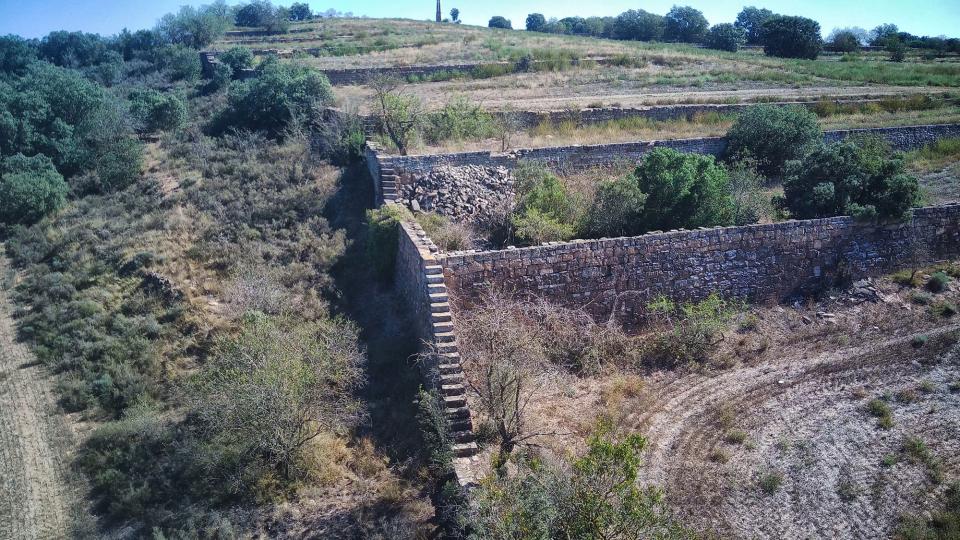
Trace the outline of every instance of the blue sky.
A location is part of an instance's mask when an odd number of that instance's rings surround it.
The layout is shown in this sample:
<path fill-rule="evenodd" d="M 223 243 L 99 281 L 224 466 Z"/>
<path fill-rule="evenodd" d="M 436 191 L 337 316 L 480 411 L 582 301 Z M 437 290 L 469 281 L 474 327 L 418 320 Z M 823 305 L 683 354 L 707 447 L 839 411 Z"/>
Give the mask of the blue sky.
<path fill-rule="evenodd" d="M 960 0 L 806 0 L 802 2 L 783 0 L 761 0 L 756 2 L 740 0 L 649 0 L 644 2 L 621 0 L 594 2 L 581 0 L 442 0 L 445 15 L 453 7 L 460 8 L 465 23 L 485 25 L 491 15 L 502 15 L 512 19 L 515 28 L 522 28 L 526 14 L 539 11 L 548 17 L 614 15 L 628 9 L 643 9 L 657 13 L 666 13 L 674 3 L 690 4 L 703 12 L 711 23 L 732 22 L 743 5 L 758 5 L 780 13 L 806 16 L 819 21 L 825 35 L 839 26 L 858 26 L 870 29 L 881 23 L 893 22 L 903 30 L 920 35 L 960 35 Z M 151 27 L 159 17 L 185 4 L 198 5 L 209 2 L 178 0 L 155 0 L 147 2 L 127 0 L 0 0 L 0 35 L 12 33 L 28 37 L 38 37 L 56 29 L 79 30 L 108 34 L 114 34 L 124 27 L 135 29 Z M 336 9 L 374 17 L 432 18 L 435 11 L 435 0 L 330 0 L 322 3 L 315 1 L 308 2 L 314 10 Z M 293 0 L 274 2 L 288 5 Z"/>

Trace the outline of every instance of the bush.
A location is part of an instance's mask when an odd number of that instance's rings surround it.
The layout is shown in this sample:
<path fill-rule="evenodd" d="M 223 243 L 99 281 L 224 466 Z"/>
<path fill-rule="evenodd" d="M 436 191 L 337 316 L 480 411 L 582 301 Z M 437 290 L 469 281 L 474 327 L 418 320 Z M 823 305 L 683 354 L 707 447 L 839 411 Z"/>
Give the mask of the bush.
<path fill-rule="evenodd" d="M 41 219 L 46 215 L 59 209 L 65 204 L 68 187 L 62 176 L 57 172 L 51 160 L 41 154 L 29 158 L 20 153 L 0 161 L 0 222 L 10 225 L 15 224 L 31 224 Z"/>
<path fill-rule="evenodd" d="M 239 72 L 244 69 L 248 69 L 253 67 L 253 63 L 254 57 L 252 52 L 249 48 L 241 46 L 236 46 L 231 48 L 219 55 L 218 60 L 231 68 L 234 77 L 238 76 Z"/>
<path fill-rule="evenodd" d="M 862 219 L 903 220 L 908 216 L 911 208 L 919 202 L 919 187 L 916 178 L 904 174 L 905 166 L 900 155 L 891 156 L 889 150 L 883 143 L 872 140 L 851 141 L 847 140 L 820 147 L 801 161 L 792 162 L 788 167 L 784 187 L 784 198 L 779 204 L 790 211 L 792 216 L 801 219 L 849 215 Z"/>
<path fill-rule="evenodd" d="M 311 9 L 307 3 L 301 2 L 294 2 L 289 9 L 290 20 L 297 21 L 303 21 L 311 19 L 313 16 Z"/>
<path fill-rule="evenodd" d="M 647 306 L 650 318 L 660 319 L 667 329 L 658 333 L 648 342 L 644 352 L 644 359 L 650 366 L 671 368 L 692 363 L 703 363 L 708 361 L 717 343 L 717 336 L 727 329 L 732 318 L 743 309 L 739 303 L 725 300 L 716 294 L 711 294 L 707 299 L 697 303 L 688 303 L 678 308 L 671 300 L 661 297 Z"/>
<path fill-rule="evenodd" d="M 811 19 L 793 16 L 773 16 L 763 23 L 763 36 L 764 51 L 766 55 L 789 58 L 800 58 L 813 60 L 818 57 L 823 47 L 819 23 Z"/>
<path fill-rule="evenodd" d="M 185 102 L 175 94 L 167 94 L 149 89 L 139 89 L 133 91 L 128 97 L 131 114 L 140 132 L 168 131 L 178 129 L 186 120 L 187 112 Z"/>
<path fill-rule="evenodd" d="M 296 115 L 308 114 L 313 110 L 330 104 L 334 100 L 330 84 L 324 73 L 308 67 L 274 61 L 264 61 L 258 77 L 231 86 L 229 97 L 230 107 L 222 121 L 227 125 L 220 125 L 222 129 L 229 126 L 254 130 L 262 130 L 274 135 L 279 134 Z"/>
<path fill-rule="evenodd" d="M 749 161 L 745 162 L 737 162 L 731 166 L 728 173 L 732 204 L 732 222 L 736 225 L 746 225 L 756 223 L 770 214 L 770 200 L 763 190 L 763 183 L 765 179 L 754 170 L 755 164 Z"/>
<path fill-rule="evenodd" d="M 544 15 L 539 13 L 532 13 L 527 16 L 525 26 L 526 30 L 529 31 L 539 32 L 543 30 L 547 23 L 546 19 Z"/>
<path fill-rule="evenodd" d="M 442 215 L 429 213 L 416 214 L 416 219 L 432 241 L 437 245 L 439 249 L 446 252 L 467 250 L 473 246 L 472 233 L 469 227 L 461 223 L 451 221 Z"/>
<path fill-rule="evenodd" d="M 728 225 L 732 222 L 732 204 L 727 173 L 711 156 L 682 153 L 672 149 L 656 148 L 644 156 L 634 173 L 641 191 L 647 196 L 642 222 L 644 230 L 668 230 L 678 228 L 692 229 L 703 226 Z"/>
<path fill-rule="evenodd" d="M 664 30 L 664 37 L 668 40 L 690 43 L 697 43 L 701 41 L 707 31 L 709 26 L 707 21 L 702 12 L 689 6 L 678 6 L 674 5 L 664 18 L 665 25 Z"/>
<path fill-rule="evenodd" d="M 830 49 L 834 51 L 850 53 L 859 51 L 861 47 L 860 39 L 855 31 L 850 29 L 844 29 L 840 30 L 835 30 L 831 35 L 829 42 Z"/>
<path fill-rule="evenodd" d="M 942 292 L 948 289 L 950 279 L 948 275 L 941 271 L 939 271 L 932 274 L 926 286 L 931 292 L 938 293 Z"/>
<path fill-rule="evenodd" d="M 783 173 L 783 167 L 787 161 L 801 158 L 822 141 L 822 133 L 815 114 L 803 107 L 793 106 L 757 105 L 741 113 L 727 135 L 728 144 L 727 155 L 737 157 L 750 157 L 756 160 L 758 171 L 768 176 L 778 176 Z"/>
<path fill-rule="evenodd" d="M 907 47 L 899 38 L 894 37 L 887 40 L 885 47 L 885 51 L 889 54 L 890 61 L 895 62 L 902 62 L 905 60 Z"/>
<path fill-rule="evenodd" d="M 362 120 L 358 115 L 351 113 L 336 113 L 317 118 L 312 127 L 315 135 L 314 140 L 319 155 L 337 165 L 346 165 L 362 158 L 366 142 L 366 135 Z"/>
<path fill-rule="evenodd" d="M 950 540 L 960 537 L 960 483 L 955 482 L 947 488 L 944 494 L 945 502 L 942 510 L 937 510 L 928 517 L 908 516 L 903 518 L 896 531 L 896 538 L 904 540 Z"/>
<path fill-rule="evenodd" d="M 747 39 L 745 31 L 729 23 L 722 23 L 712 27 L 705 37 L 704 43 L 708 47 L 714 49 L 732 52 L 737 52 L 741 46 L 745 44 Z"/>
<path fill-rule="evenodd" d="M 641 190 L 635 178 L 628 176 L 615 181 L 606 181 L 599 185 L 583 226 L 583 232 L 586 236 L 602 237 L 634 236 L 643 232 L 643 213 L 647 196 Z"/>
<path fill-rule="evenodd" d="M 533 168 L 529 168 L 520 171 L 516 179 L 516 187 L 518 203 L 512 220 L 516 236 L 520 241 L 530 244 L 539 244 L 544 242 L 568 240 L 574 236 L 574 225 L 577 220 L 577 210 L 574 202 L 561 181 L 550 172 Z"/>
<path fill-rule="evenodd" d="M 514 213 L 512 220 L 515 236 L 521 242 L 527 245 L 537 245 L 548 242 L 571 240 L 575 235 L 575 230 L 572 224 L 564 223 L 549 215 L 544 213 L 536 208 L 525 208 Z"/>
<path fill-rule="evenodd" d="M 205 47 L 218 39 L 226 30 L 230 24 L 229 10 L 221 3 L 214 3 L 196 8 L 189 6 L 184 6 L 175 14 L 168 14 L 161 18 L 157 25 L 158 34 L 168 43 L 187 46 L 195 50 Z"/>
<path fill-rule="evenodd" d="M 488 28 L 512 29 L 512 25 L 511 21 L 501 16 L 493 16 L 488 23 Z"/>
<path fill-rule="evenodd" d="M 428 113 L 424 129 L 424 139 L 430 143 L 437 143 L 451 140 L 456 141 L 481 139 L 493 137 L 495 129 L 495 119 L 490 113 L 486 112 L 480 104 L 474 103 L 464 96 L 457 96 L 452 99 L 439 110 L 435 112 Z"/>
<path fill-rule="evenodd" d="M 758 481 L 758 484 L 761 490 L 767 495 L 773 495 L 779 490 L 784 480 L 783 474 L 776 471 L 771 471 L 761 475 Z"/>
<path fill-rule="evenodd" d="M 617 16 L 612 25 L 612 33 L 614 38 L 625 40 L 657 41 L 663 38 L 665 27 L 665 21 L 663 16 L 658 15 L 641 10 L 629 10 Z"/>

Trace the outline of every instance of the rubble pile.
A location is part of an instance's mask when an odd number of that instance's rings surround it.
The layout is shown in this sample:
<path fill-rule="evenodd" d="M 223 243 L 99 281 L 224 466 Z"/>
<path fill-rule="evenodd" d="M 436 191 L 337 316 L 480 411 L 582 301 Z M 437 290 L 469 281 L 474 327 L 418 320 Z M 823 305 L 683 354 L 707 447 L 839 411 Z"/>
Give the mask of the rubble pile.
<path fill-rule="evenodd" d="M 493 210 L 512 204 L 514 195 L 513 188 L 513 179 L 510 171 L 502 166 L 494 168 L 475 165 L 463 166 L 439 166 L 427 173 L 414 175 L 411 180 L 399 183 L 399 198 L 407 207 L 416 212 L 434 212 L 451 218 L 457 221 L 472 222 L 476 223 L 484 220 Z"/>

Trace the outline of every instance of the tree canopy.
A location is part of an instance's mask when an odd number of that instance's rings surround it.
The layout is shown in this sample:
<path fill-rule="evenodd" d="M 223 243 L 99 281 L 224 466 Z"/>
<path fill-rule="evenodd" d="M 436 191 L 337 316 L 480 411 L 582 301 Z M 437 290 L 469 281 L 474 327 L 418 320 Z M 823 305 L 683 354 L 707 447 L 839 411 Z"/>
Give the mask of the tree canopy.
<path fill-rule="evenodd" d="M 697 43 L 701 41 L 707 31 L 709 25 L 707 20 L 703 15 L 701 11 L 689 6 L 675 6 L 665 15 L 664 38 L 670 40 L 691 43 Z"/>
<path fill-rule="evenodd" d="M 793 16 L 775 16 L 768 19 L 763 26 L 763 41 L 765 55 L 790 58 L 816 59 L 822 51 L 823 45 L 819 23 L 811 19 Z"/>
<path fill-rule="evenodd" d="M 766 21 L 775 16 L 773 12 L 767 9 L 762 9 L 750 6 L 744 8 L 738 15 L 734 24 L 746 32 L 747 42 L 752 45 L 763 44 L 764 26 Z"/>
<path fill-rule="evenodd" d="M 817 116 L 806 108 L 794 106 L 757 105 L 742 112 L 727 134 L 728 147 L 727 154 L 739 158 L 749 157 L 756 160 L 758 170 L 768 176 L 777 176 L 781 174 L 785 163 L 790 160 L 799 159 L 822 140 L 822 132 L 819 126 Z"/>

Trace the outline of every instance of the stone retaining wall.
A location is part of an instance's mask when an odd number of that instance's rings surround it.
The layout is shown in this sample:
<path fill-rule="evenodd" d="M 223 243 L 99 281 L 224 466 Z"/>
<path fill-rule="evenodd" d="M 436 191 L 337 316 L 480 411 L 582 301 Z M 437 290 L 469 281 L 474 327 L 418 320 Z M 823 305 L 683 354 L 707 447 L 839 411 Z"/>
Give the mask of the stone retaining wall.
<path fill-rule="evenodd" d="M 522 296 L 537 296 L 562 305 L 587 309 L 594 316 L 605 319 L 613 313 L 628 325 L 642 320 L 645 306 L 660 294 L 682 301 L 702 299 L 712 293 L 758 302 L 780 300 L 797 292 L 805 292 L 832 284 L 839 275 L 859 278 L 886 273 L 912 265 L 918 253 L 930 260 L 960 255 L 960 204 L 916 209 L 912 220 L 903 224 L 883 225 L 858 224 L 850 217 L 841 217 L 750 226 L 653 233 L 637 237 L 557 243 L 545 246 L 476 253 L 453 253 L 439 257 L 451 293 L 467 307 L 481 300 L 494 288 Z"/>

